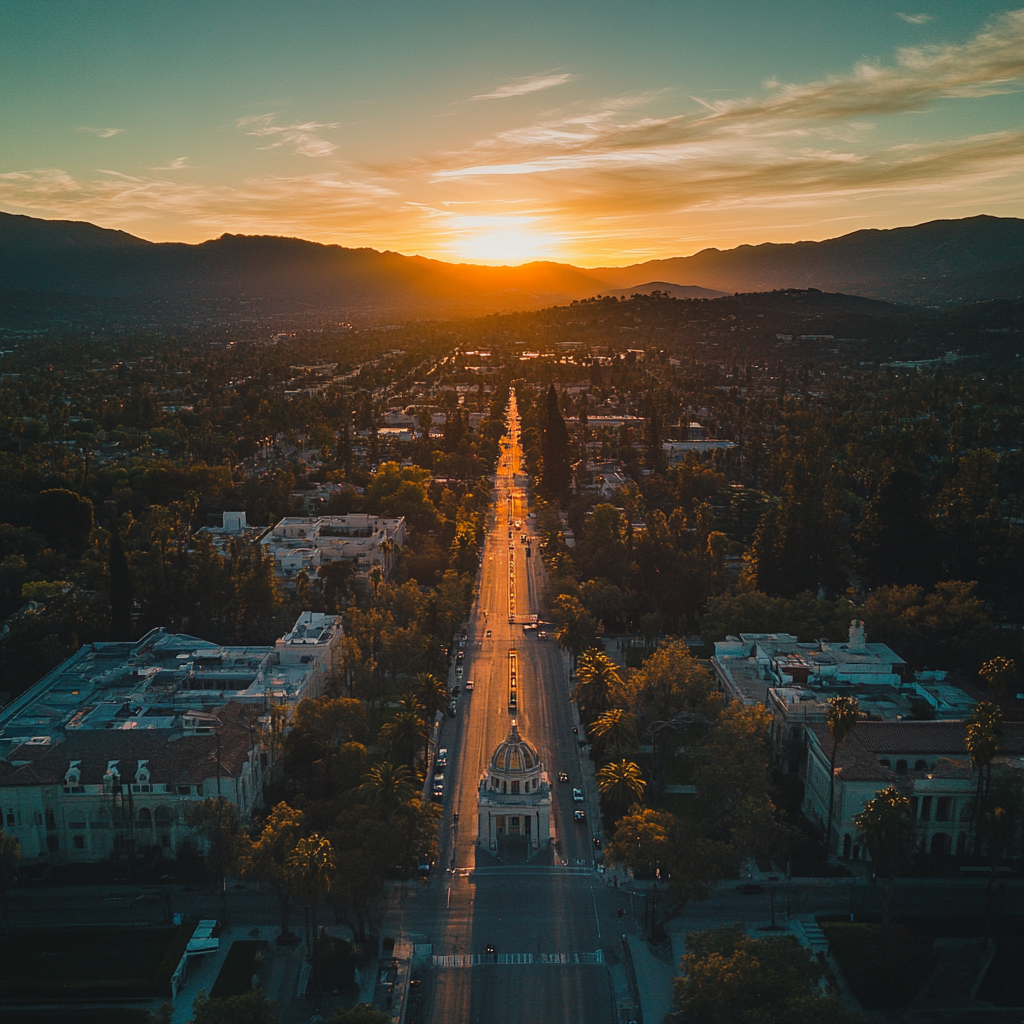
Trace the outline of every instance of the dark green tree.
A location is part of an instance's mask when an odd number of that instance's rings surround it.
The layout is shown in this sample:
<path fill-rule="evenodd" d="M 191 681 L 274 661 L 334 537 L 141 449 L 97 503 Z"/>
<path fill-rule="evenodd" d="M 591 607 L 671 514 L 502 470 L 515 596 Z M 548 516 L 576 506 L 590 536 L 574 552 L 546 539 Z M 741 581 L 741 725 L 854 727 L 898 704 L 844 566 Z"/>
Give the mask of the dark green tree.
<path fill-rule="evenodd" d="M 554 384 L 550 384 L 547 394 L 545 423 L 541 443 L 542 465 L 540 485 L 543 493 L 551 499 L 560 501 L 565 498 L 568 492 L 570 476 L 569 447 L 569 434 L 559 407 L 558 396 Z"/>

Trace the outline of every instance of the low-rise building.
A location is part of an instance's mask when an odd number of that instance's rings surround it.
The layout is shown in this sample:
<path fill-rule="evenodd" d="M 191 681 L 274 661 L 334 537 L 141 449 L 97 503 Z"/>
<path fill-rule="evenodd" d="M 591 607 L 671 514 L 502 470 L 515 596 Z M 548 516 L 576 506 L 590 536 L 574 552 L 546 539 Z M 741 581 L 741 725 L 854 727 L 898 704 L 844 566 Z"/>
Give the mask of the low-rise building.
<path fill-rule="evenodd" d="M 128 731 L 143 733 L 165 731 L 187 714 L 209 711 L 233 701 L 263 709 L 274 703 L 291 707 L 303 698 L 322 695 L 336 670 L 343 634 L 341 617 L 304 611 L 290 631 L 272 646 L 221 646 L 195 637 L 155 628 L 135 643 L 112 642 L 87 644 L 0 711 L 0 759 L 28 740 L 59 742 L 72 733 Z"/>
<path fill-rule="evenodd" d="M 837 749 L 832 830 L 826 841 L 830 856 L 864 858 L 863 841 L 853 820 L 877 792 L 893 784 L 910 799 L 918 826 L 917 846 L 922 853 L 963 855 L 972 834 L 973 798 L 978 777 L 973 773 L 965 742 L 965 723 L 952 721 L 904 721 L 860 722 Z M 803 814 L 825 831 L 828 819 L 832 738 L 826 723 L 814 722 L 806 725 L 807 745 Z M 1006 723 L 993 771 L 1024 772 L 1024 723 Z"/>
<path fill-rule="evenodd" d="M 255 543 L 267 528 L 261 527 L 249 526 L 246 521 L 247 517 L 245 511 L 226 511 L 222 514 L 222 522 L 220 526 L 212 526 L 202 527 L 197 531 L 197 535 L 205 535 L 211 540 L 215 549 L 223 556 L 227 556 L 230 552 L 232 542 L 239 542 L 245 544 Z"/>
<path fill-rule="evenodd" d="M 845 644 L 827 641 L 801 642 L 794 635 L 745 633 L 715 643 L 712 667 L 723 690 L 730 699 L 740 700 L 747 704 L 768 704 L 768 689 L 775 687 L 817 687 L 833 685 L 882 685 L 900 688 L 906 663 L 885 644 L 867 643 L 862 622 L 853 619 Z"/>
<path fill-rule="evenodd" d="M 172 857 L 200 845 L 189 821 L 189 810 L 204 799 L 221 796 L 236 806 L 244 822 L 259 803 L 271 753 L 262 744 L 257 709 L 232 702 L 209 713 L 195 712 L 176 716 L 168 727 L 145 726 L 134 729 L 115 726 L 69 730 L 65 737 L 32 737 L 9 751 L 0 763 L 0 805 L 5 833 L 20 842 L 23 862 L 91 862 L 119 857 L 149 861 Z"/>
<path fill-rule="evenodd" d="M 366 573 L 378 566 L 387 578 L 405 539 L 405 518 L 388 519 L 362 514 L 352 514 L 343 516 L 290 516 L 283 519 L 265 534 L 260 542 L 273 557 L 277 575 L 286 581 L 293 581 L 298 572 L 304 570 L 314 579 L 321 566 L 336 561 L 350 561 L 359 573 Z"/>

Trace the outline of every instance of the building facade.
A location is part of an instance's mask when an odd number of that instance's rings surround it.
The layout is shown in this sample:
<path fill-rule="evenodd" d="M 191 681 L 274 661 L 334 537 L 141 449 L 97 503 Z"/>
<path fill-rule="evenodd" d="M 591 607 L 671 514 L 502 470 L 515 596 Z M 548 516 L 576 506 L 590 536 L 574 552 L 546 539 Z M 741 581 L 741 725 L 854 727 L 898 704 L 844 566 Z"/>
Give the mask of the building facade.
<path fill-rule="evenodd" d="M 488 769 L 481 777 L 478 800 L 478 842 L 485 850 L 496 851 L 505 839 L 525 840 L 529 849 L 536 850 L 547 845 L 550 839 L 551 796 L 549 782 L 536 749 L 520 736 L 517 724 L 514 720 L 508 735 L 495 750 Z"/>

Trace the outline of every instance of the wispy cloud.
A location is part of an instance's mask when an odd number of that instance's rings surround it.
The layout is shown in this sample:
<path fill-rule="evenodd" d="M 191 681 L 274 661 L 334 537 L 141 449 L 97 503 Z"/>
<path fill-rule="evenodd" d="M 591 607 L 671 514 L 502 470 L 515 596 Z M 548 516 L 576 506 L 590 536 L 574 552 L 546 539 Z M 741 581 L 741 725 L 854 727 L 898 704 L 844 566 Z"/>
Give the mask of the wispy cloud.
<path fill-rule="evenodd" d="M 110 138 L 123 132 L 125 129 L 115 128 L 100 128 L 83 126 L 77 128 L 76 131 L 95 135 L 101 138 Z"/>
<path fill-rule="evenodd" d="M 158 166 L 150 168 L 150 170 L 162 171 L 167 170 L 178 170 L 188 168 L 188 156 L 184 156 L 172 160 L 170 164 L 165 166 Z"/>
<path fill-rule="evenodd" d="M 896 16 L 906 22 L 911 24 L 920 25 L 924 24 L 931 20 L 933 16 L 925 13 L 915 14 L 909 14 L 900 12 L 896 12 Z"/>
<path fill-rule="evenodd" d="M 337 129 L 341 122 L 329 123 L 310 122 L 277 126 L 274 121 L 278 115 L 274 113 L 245 117 L 237 120 L 235 124 L 237 129 L 246 129 L 246 134 L 272 140 L 265 146 L 259 148 L 267 149 L 291 146 L 296 154 L 312 157 L 327 157 L 339 147 L 328 141 L 316 133 L 325 129 Z"/>
<path fill-rule="evenodd" d="M 490 92 L 476 95 L 470 98 L 474 100 L 491 100 L 512 98 L 553 88 L 565 84 L 575 77 L 569 73 L 558 73 L 556 74 L 546 74 L 517 79 Z"/>

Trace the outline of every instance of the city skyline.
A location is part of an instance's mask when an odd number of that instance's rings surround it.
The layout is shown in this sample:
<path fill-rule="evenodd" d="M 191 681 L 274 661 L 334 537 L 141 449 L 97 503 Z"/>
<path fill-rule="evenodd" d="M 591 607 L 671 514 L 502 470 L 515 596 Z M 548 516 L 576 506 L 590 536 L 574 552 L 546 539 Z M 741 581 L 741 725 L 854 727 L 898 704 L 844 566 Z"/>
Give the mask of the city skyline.
<path fill-rule="evenodd" d="M 510 264 L 546 258 L 589 266 L 625 264 L 717 247 L 835 237 L 865 227 L 884 228 L 973 215 L 1024 216 L 1020 83 L 1024 74 L 1024 12 L 993 3 L 876 3 L 707 3 L 618 5 L 408 5 L 277 4 L 2 4 L 5 145 L 0 168 L 0 210 L 45 218 L 85 220 L 157 241 L 198 242 L 224 233 L 279 234 L 466 262 Z"/>

